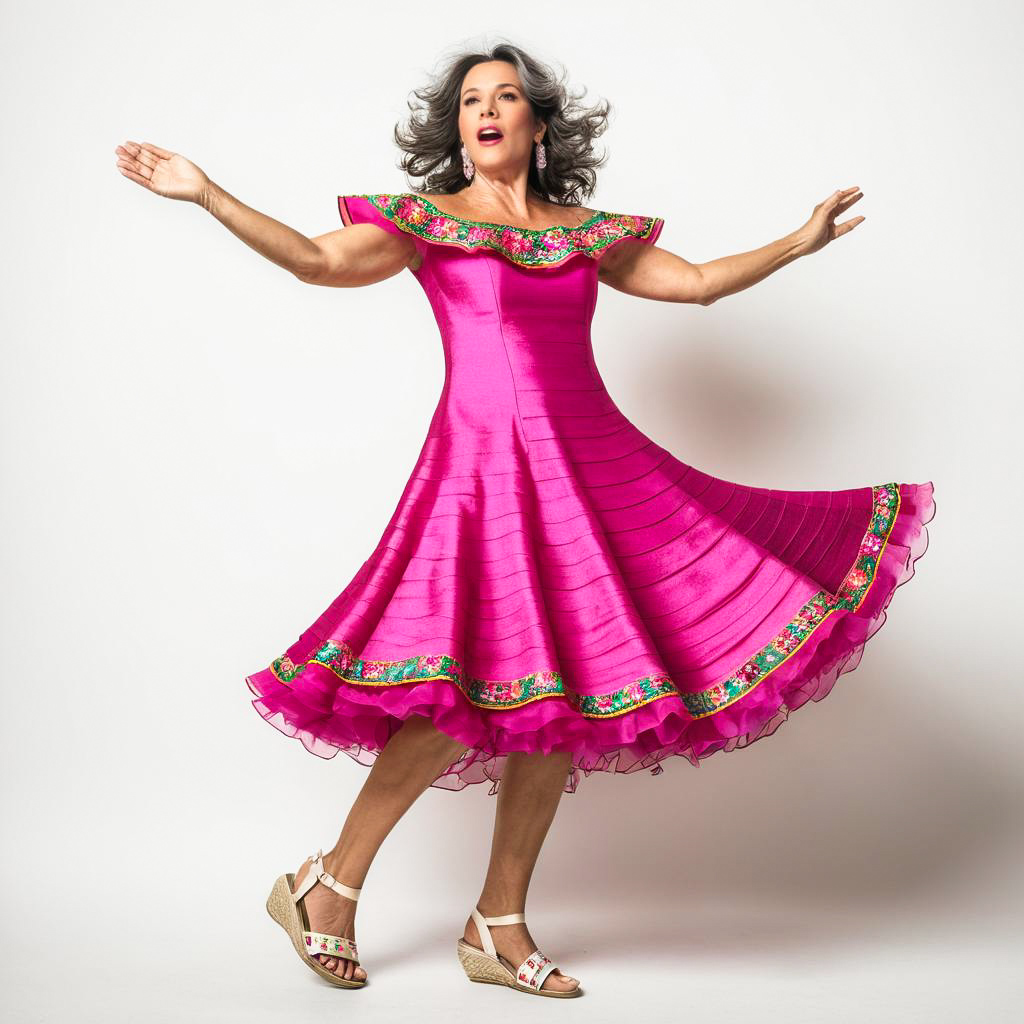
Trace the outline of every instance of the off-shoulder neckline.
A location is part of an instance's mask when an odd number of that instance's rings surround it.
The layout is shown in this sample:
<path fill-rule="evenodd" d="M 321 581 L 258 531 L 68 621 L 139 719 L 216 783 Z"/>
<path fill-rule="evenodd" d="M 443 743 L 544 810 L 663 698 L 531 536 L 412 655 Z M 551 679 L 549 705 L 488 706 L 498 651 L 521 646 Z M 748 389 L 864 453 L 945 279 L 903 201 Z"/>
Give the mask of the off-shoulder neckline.
<path fill-rule="evenodd" d="M 543 228 L 520 228 L 513 225 L 474 220 L 447 213 L 425 198 L 412 192 L 350 193 L 339 196 L 343 219 L 347 225 L 351 220 L 346 201 L 357 199 L 368 203 L 378 216 L 390 221 L 397 230 L 413 234 L 428 243 L 459 247 L 468 251 L 492 250 L 523 267 L 555 267 L 581 252 L 595 261 L 603 250 L 627 237 L 654 243 L 664 222 L 660 217 L 614 213 L 600 209 L 579 225 L 553 225 Z"/>
<path fill-rule="evenodd" d="M 569 231 L 579 230 L 587 227 L 602 217 L 607 216 L 607 212 L 598 210 L 590 217 L 576 225 L 554 224 L 541 228 L 528 228 L 501 222 L 491 222 L 461 217 L 457 215 L 441 209 L 424 196 L 416 193 L 406 192 L 393 194 L 399 196 L 411 198 L 419 201 L 429 208 L 432 213 L 465 224 L 496 228 L 503 228 L 526 234 L 536 235 L 545 234 L 554 230 Z"/>

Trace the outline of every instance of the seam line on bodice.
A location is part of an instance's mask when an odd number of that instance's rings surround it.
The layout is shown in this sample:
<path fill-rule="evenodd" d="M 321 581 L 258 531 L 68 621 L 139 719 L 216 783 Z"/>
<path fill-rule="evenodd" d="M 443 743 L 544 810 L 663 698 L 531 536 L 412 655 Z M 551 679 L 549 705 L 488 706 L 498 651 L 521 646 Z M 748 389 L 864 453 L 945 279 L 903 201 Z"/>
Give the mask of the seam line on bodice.
<path fill-rule="evenodd" d="M 514 397 L 516 418 L 520 434 L 524 445 L 529 453 L 530 445 L 526 435 L 519 403 L 518 389 L 515 375 L 508 349 L 504 328 L 503 313 L 494 278 L 492 262 L 486 255 L 484 259 L 494 299 L 494 305 L 497 315 L 497 323 L 510 375 L 510 381 Z"/>

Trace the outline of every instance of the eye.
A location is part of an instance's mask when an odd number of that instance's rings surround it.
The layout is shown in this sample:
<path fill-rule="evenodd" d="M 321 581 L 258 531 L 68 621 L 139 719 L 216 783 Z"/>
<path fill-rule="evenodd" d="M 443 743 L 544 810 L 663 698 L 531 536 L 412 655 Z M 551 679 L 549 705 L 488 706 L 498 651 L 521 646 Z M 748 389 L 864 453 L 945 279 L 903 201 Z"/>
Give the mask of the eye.
<path fill-rule="evenodd" d="M 499 98 L 510 97 L 514 100 L 518 99 L 517 95 L 511 91 L 507 91 L 502 93 Z M 478 98 L 474 96 L 470 96 L 464 100 L 464 105 L 468 105 L 473 102 L 477 101 Z"/>

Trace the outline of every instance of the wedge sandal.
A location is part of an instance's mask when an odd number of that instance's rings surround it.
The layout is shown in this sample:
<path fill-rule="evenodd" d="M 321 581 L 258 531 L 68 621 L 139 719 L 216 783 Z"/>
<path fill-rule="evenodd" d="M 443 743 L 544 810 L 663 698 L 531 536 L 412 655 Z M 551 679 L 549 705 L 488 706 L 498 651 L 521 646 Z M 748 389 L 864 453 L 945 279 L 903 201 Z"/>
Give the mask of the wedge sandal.
<path fill-rule="evenodd" d="M 457 946 L 458 958 L 469 979 L 476 982 L 502 985 L 532 994 L 560 998 L 569 998 L 582 995 L 583 991 L 580 985 L 568 990 L 542 989 L 543 982 L 557 966 L 538 949 L 525 959 L 517 968 L 497 952 L 487 925 L 498 925 L 525 923 L 525 913 L 518 913 L 485 918 L 475 907 L 471 914 L 483 945 L 483 949 L 476 948 L 460 936 Z"/>
<path fill-rule="evenodd" d="M 293 894 L 294 874 L 288 873 L 280 876 L 275 882 L 266 904 L 269 915 L 287 932 L 294 948 L 304 962 L 323 979 L 338 987 L 349 988 L 365 987 L 366 980 L 347 979 L 336 974 L 323 965 L 316 957 L 323 954 L 359 963 L 356 943 L 353 939 L 312 931 L 303 898 L 317 883 L 323 884 L 353 901 L 357 901 L 361 890 L 347 886 L 339 882 L 325 870 L 322 859 L 322 850 L 318 850 L 298 889 Z"/>

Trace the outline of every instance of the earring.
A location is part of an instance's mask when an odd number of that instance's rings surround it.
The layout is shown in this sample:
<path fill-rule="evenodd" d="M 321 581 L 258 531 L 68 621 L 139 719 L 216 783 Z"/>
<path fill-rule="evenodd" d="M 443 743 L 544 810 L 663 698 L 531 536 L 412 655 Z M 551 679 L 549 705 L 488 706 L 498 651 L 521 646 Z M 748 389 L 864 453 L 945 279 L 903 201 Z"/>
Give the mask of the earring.
<path fill-rule="evenodd" d="M 536 144 L 536 166 L 539 171 L 545 168 L 547 164 L 546 155 L 546 151 L 542 141 L 538 141 Z"/>
<path fill-rule="evenodd" d="M 464 175 L 467 180 L 471 181 L 475 173 L 475 166 L 472 161 L 464 144 L 461 148 L 461 152 Z"/>

